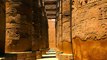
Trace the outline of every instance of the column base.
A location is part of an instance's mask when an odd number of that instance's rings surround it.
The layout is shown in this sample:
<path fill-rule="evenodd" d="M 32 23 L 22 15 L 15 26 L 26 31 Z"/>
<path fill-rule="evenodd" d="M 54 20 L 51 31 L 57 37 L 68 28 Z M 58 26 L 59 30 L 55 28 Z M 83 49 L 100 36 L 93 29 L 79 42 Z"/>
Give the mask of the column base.
<path fill-rule="evenodd" d="M 42 57 L 42 52 L 40 51 L 36 51 L 36 57 L 37 59 L 41 59 Z"/>
<path fill-rule="evenodd" d="M 4 60 L 17 60 L 17 54 L 7 54 L 6 53 L 5 58 Z"/>
<path fill-rule="evenodd" d="M 5 59 L 3 60 L 36 60 L 36 53 L 23 53 L 19 54 L 6 54 Z"/>
<path fill-rule="evenodd" d="M 46 50 L 44 50 L 43 49 L 42 54 L 46 54 Z"/>
<path fill-rule="evenodd" d="M 71 54 L 59 54 L 58 59 L 59 60 L 73 60 L 73 55 Z"/>
<path fill-rule="evenodd" d="M 57 51 L 56 54 L 56 58 L 59 58 L 60 54 L 63 54 L 63 52 Z"/>

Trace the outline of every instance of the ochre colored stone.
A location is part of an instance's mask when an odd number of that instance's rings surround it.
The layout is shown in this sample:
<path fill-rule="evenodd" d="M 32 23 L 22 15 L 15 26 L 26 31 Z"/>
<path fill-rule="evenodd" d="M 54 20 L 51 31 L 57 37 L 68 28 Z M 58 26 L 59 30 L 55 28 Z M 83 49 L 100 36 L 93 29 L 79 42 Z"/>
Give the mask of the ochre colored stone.
<path fill-rule="evenodd" d="M 20 53 L 22 54 L 17 54 L 17 60 L 36 60 L 36 53 Z"/>
<path fill-rule="evenodd" d="M 73 7 L 74 7 L 72 11 L 72 38 L 73 46 L 74 56 L 74 60 L 107 60 L 107 15 L 104 13 L 107 13 L 107 0 L 77 0 L 79 1 L 75 0 L 74 0 Z"/>
<path fill-rule="evenodd" d="M 37 59 L 41 59 L 42 57 L 42 52 L 40 51 L 36 51 L 36 57 Z"/>
<path fill-rule="evenodd" d="M 27 6 L 26 5 L 26 3 L 27 3 L 27 5 L 30 5 L 31 4 L 31 0 L 29 1 L 24 2 L 17 0 L 16 1 L 10 0 L 6 0 L 6 36 L 5 47 L 5 51 L 6 53 L 15 52 L 21 52 L 29 50 L 31 50 L 32 45 L 31 41 L 32 43 L 31 36 L 31 29 L 32 23 L 31 25 L 32 21 L 31 23 L 32 19 L 31 21 L 32 16 L 31 18 L 32 12 L 31 6 Z"/>
<path fill-rule="evenodd" d="M 56 46 L 57 44 L 57 49 L 62 52 L 67 54 L 71 54 L 72 53 L 72 49 L 71 36 L 71 30 L 70 32 L 71 28 L 70 13 L 70 0 L 66 0 L 65 2 L 65 0 L 61 0 L 61 4 L 60 2 L 61 6 L 60 7 L 61 11 L 59 11 L 63 13 L 61 14 L 59 14 L 59 16 L 57 20 L 57 25 L 56 23 L 57 27 L 56 25 L 56 31 L 57 35 L 56 33 L 57 36 L 56 37 L 57 41 L 55 42 L 57 42 Z"/>
<path fill-rule="evenodd" d="M 56 46 L 55 34 L 55 20 L 50 19 L 48 22 L 49 26 L 49 47 L 55 49 L 56 48 L 55 44 Z"/>
<path fill-rule="evenodd" d="M 58 60 L 73 60 L 73 55 L 71 54 L 59 54 Z"/>

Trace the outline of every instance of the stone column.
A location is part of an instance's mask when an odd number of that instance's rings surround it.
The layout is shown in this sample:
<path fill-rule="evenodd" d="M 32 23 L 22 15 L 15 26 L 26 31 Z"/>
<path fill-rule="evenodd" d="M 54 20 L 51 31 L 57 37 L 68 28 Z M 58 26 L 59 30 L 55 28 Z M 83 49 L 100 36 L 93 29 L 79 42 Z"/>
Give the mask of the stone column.
<path fill-rule="evenodd" d="M 41 18 L 42 19 L 41 15 L 42 17 L 42 12 L 40 6 L 40 1 L 38 0 L 33 0 L 33 21 L 34 25 L 33 23 L 34 29 L 34 34 L 33 35 L 34 39 L 32 41 L 32 50 L 35 51 L 36 51 L 36 55 L 37 59 L 42 57 L 42 54 L 40 50 L 42 48 L 41 39 L 42 38 L 41 33 L 41 20 L 42 22 Z"/>
<path fill-rule="evenodd" d="M 57 33 L 57 35 L 56 33 L 57 37 L 57 47 L 58 51 L 62 51 L 62 42 L 61 44 L 62 38 L 62 13 L 61 15 L 62 11 L 62 1 L 60 0 L 59 3 L 60 4 L 59 7 L 59 15 L 56 22 L 57 23 L 56 26 L 57 31 L 56 29 Z"/>
<path fill-rule="evenodd" d="M 45 25 L 45 29 L 46 29 L 45 33 L 45 37 L 46 41 L 45 40 L 46 48 L 47 52 L 49 49 L 49 34 L 48 30 L 49 32 L 48 20 L 46 15 L 45 13 L 44 19 L 45 17 L 45 22 L 44 20 Z"/>
<path fill-rule="evenodd" d="M 67 1 L 63 0 L 62 1 L 62 27 L 63 25 L 62 29 L 63 29 L 62 35 L 62 39 L 63 51 L 64 53 L 71 54 L 72 52 L 72 47 L 70 35 L 70 0 L 65 0 Z"/>
<path fill-rule="evenodd" d="M 72 36 L 73 46 L 74 56 L 74 60 L 107 60 L 107 13 L 106 15 L 107 11 L 107 3 L 106 3 L 107 1 L 105 0 L 79 0 L 81 1 L 74 0 L 74 2 L 73 6 L 75 6 L 75 8 L 73 8 L 72 13 Z M 76 4 L 79 3 L 81 4 Z"/>
<path fill-rule="evenodd" d="M 47 40 L 49 39 L 46 39 L 47 37 L 46 33 L 47 34 L 46 21 L 45 22 L 46 18 L 43 16 L 42 15 L 41 27 L 41 33 L 42 39 L 41 37 L 42 43 L 42 49 L 41 49 L 43 54 L 46 53 L 47 46 L 46 45 L 48 44 Z M 43 12 L 42 11 L 42 13 L 43 13 Z"/>
<path fill-rule="evenodd" d="M 39 12 L 38 5 L 39 7 L 38 2 L 38 0 L 33 0 L 33 5 L 32 3 L 33 7 L 33 30 L 34 28 L 33 37 L 34 39 L 32 41 L 32 50 L 39 50 L 39 45 L 40 35 L 39 37 L 40 33 L 40 30 L 39 32 L 40 25 L 38 17 L 38 10 Z"/>
<path fill-rule="evenodd" d="M 62 31 L 63 33 L 62 26 L 63 28 L 62 23 L 62 0 L 60 0 L 59 3 L 60 3 L 59 8 L 59 15 L 57 19 L 57 20 L 56 24 L 57 23 L 56 27 L 57 31 L 56 29 L 57 33 L 56 36 L 57 34 L 57 53 L 56 54 L 58 59 L 59 57 L 59 55 L 62 54 L 63 50 L 62 46 L 63 48 L 62 41 Z"/>
<path fill-rule="evenodd" d="M 60 46 L 60 48 L 61 46 L 60 51 L 58 56 L 59 60 L 72 60 L 73 59 L 72 48 L 72 44 L 71 41 L 72 43 L 71 38 L 71 34 L 69 33 L 71 33 L 70 29 L 71 29 L 70 25 L 71 25 L 70 21 L 71 23 L 70 18 L 71 18 L 70 13 L 70 0 L 61 0 L 61 34 L 60 32 L 61 36 L 61 41 L 59 41 Z"/>
<path fill-rule="evenodd" d="M 62 24 L 61 23 L 62 21 L 61 16 L 62 18 L 61 14 L 60 14 L 57 20 L 57 27 L 56 25 L 57 31 L 56 29 L 57 33 L 56 36 L 57 34 L 57 51 L 56 54 L 58 58 L 60 53 L 61 55 L 63 50 L 62 47 Z"/>
<path fill-rule="evenodd" d="M 26 0 L 20 1 L 22 0 L 6 0 L 6 38 L 5 45 L 6 43 L 5 47 L 5 51 L 6 53 L 13 52 L 20 52 L 27 51 L 31 50 L 32 43 L 31 36 L 31 26 L 32 16 L 32 12 L 31 5 L 32 1 L 30 0 L 24 1 Z"/>
<path fill-rule="evenodd" d="M 57 31 L 57 47 L 59 51 L 62 51 L 62 42 L 61 44 L 62 40 L 62 32 L 61 34 L 62 30 L 62 27 L 61 20 L 62 22 L 61 18 L 61 14 L 60 14 L 57 21 L 57 27 L 56 25 Z"/>

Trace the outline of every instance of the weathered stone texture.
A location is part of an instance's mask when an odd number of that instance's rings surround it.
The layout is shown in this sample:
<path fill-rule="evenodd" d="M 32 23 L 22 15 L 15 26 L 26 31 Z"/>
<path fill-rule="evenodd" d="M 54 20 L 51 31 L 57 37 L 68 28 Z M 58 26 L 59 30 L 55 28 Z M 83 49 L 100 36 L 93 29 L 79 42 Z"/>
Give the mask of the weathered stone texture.
<path fill-rule="evenodd" d="M 60 54 L 58 58 L 58 60 L 73 60 L 73 58 L 72 54 Z"/>
<path fill-rule="evenodd" d="M 43 1 L 41 0 L 0 0 L 0 22 L 1 20 L 0 25 L 0 58 L 1 56 L 1 55 L 7 53 L 5 54 L 9 54 L 5 56 L 7 60 L 17 60 L 19 57 L 19 60 L 35 60 L 36 56 L 35 55 L 40 55 L 38 56 L 42 57 L 42 53 L 44 54 L 48 50 L 49 50 L 48 32 L 48 22 L 44 6 L 43 5 Z M 36 53 L 32 56 L 35 56 L 31 58 L 32 54 L 29 54 L 25 55 L 27 54 L 22 55 L 19 53 L 26 53 L 28 51 L 34 51 L 32 52 L 40 51 L 40 53 Z M 23 57 L 25 58 L 22 58 Z"/>
<path fill-rule="evenodd" d="M 31 1 L 26 1 L 25 3 L 22 1 L 17 0 L 15 1 L 11 0 L 7 0 L 6 3 L 6 39 L 5 43 L 6 41 L 5 45 L 6 43 L 5 49 L 6 53 L 9 52 L 17 52 L 29 50 L 31 48 L 32 44 L 28 42 L 32 42 L 31 39 L 31 17 L 32 19 L 31 14 L 32 14 L 31 5 Z M 26 6 L 27 3 L 28 6 Z"/>
<path fill-rule="evenodd" d="M 72 37 L 73 45 L 74 57 L 75 60 L 107 60 L 106 56 L 107 58 L 107 13 L 106 15 L 107 11 L 107 1 L 105 0 L 81 0 L 79 1 L 75 0 L 73 1 L 72 20 Z"/>
<path fill-rule="evenodd" d="M 36 53 L 32 52 L 34 53 L 27 53 L 15 54 L 6 54 L 5 56 L 5 60 L 36 60 Z"/>
<path fill-rule="evenodd" d="M 58 40 L 57 38 L 58 42 L 59 50 L 65 53 L 69 53 L 68 54 L 72 53 L 72 47 L 70 35 L 70 0 L 65 0 L 67 1 L 63 0 L 61 2 L 61 7 L 60 7 L 62 14 L 60 15 L 59 16 L 57 23 L 57 36 Z M 61 38 L 61 39 L 60 40 L 60 38 Z"/>
<path fill-rule="evenodd" d="M 17 54 L 17 60 L 36 60 L 36 53 L 24 53 L 22 54 Z"/>
<path fill-rule="evenodd" d="M 33 29 L 34 29 L 32 34 L 33 34 L 32 38 L 33 36 L 32 45 L 32 50 L 44 50 L 50 47 L 47 45 L 49 45 L 48 42 L 48 22 L 46 16 L 46 15 L 42 9 L 43 9 L 43 6 L 39 4 L 41 4 L 39 0 L 34 1 L 36 0 L 34 0 L 33 3 Z"/>
<path fill-rule="evenodd" d="M 62 46 L 61 48 L 62 44 L 61 42 L 62 40 L 62 26 L 61 22 L 62 22 L 61 18 L 61 14 L 60 14 L 57 20 L 56 29 L 56 36 L 57 34 L 56 39 L 57 39 L 56 44 L 58 50 L 62 51 Z"/>
<path fill-rule="evenodd" d="M 36 51 L 36 57 L 37 59 L 41 59 L 42 57 L 42 51 Z"/>

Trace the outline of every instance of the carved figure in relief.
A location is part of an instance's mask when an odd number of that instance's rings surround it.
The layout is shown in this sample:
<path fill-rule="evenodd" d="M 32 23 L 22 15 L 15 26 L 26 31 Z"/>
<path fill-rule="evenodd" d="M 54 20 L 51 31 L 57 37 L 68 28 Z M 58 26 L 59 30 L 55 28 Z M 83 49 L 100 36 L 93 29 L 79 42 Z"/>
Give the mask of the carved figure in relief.
<path fill-rule="evenodd" d="M 99 20 L 107 19 L 107 4 L 106 6 L 99 8 L 100 12 L 100 14 L 98 18 L 99 18 Z"/>

